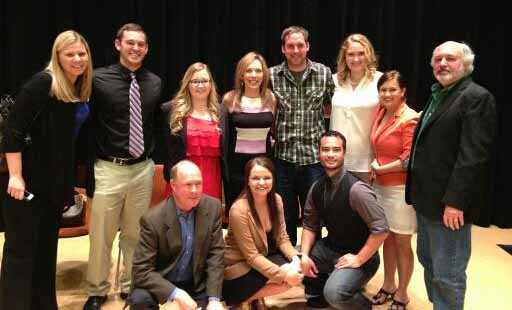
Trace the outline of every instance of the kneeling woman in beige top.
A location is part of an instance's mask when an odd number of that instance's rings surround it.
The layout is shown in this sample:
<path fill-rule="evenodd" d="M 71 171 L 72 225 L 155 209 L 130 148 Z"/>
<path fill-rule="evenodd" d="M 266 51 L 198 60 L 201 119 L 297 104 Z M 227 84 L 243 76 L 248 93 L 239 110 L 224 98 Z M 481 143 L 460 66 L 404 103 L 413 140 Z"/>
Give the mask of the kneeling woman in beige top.
<path fill-rule="evenodd" d="M 225 238 L 225 265 L 223 295 L 227 306 L 233 306 L 245 302 L 250 302 L 266 296 L 278 294 L 301 283 L 303 277 L 300 268 L 300 261 L 297 250 L 292 246 L 286 231 L 282 199 L 275 191 L 275 177 L 274 168 L 271 160 L 265 157 L 257 157 L 250 160 L 245 167 L 245 188 L 230 209 L 228 233 Z"/>

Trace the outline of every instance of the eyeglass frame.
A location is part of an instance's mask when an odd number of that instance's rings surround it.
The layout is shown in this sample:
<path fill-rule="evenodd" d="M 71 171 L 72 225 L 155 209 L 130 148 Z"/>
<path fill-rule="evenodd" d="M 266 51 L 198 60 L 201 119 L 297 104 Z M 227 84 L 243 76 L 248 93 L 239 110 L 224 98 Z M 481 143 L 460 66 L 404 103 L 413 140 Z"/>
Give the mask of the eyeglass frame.
<path fill-rule="evenodd" d="M 191 80 L 190 79 L 189 84 L 195 87 L 199 87 L 201 85 L 206 86 L 210 84 L 211 80 L 209 79 L 202 79 L 200 80 Z"/>

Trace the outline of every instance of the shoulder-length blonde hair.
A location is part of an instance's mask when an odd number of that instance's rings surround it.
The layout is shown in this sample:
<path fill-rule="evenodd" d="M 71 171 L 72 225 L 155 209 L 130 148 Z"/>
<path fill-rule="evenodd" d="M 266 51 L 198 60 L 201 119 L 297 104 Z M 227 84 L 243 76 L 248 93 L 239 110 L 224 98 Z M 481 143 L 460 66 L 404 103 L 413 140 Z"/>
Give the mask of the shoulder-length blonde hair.
<path fill-rule="evenodd" d="M 365 35 L 356 33 L 350 35 L 342 42 L 337 60 L 337 76 L 338 84 L 343 84 L 346 80 L 350 73 L 350 70 L 347 65 L 346 60 L 346 53 L 351 43 L 358 43 L 362 45 L 367 63 L 364 77 L 373 80 L 378 64 L 374 49 L 372 44 L 368 38 Z"/>
<path fill-rule="evenodd" d="M 210 70 L 206 64 L 197 62 L 188 67 L 180 83 L 180 87 L 172 102 L 172 108 L 170 118 L 170 124 L 171 134 L 176 134 L 183 129 L 183 119 L 191 113 L 192 109 L 192 99 L 189 88 L 189 84 L 194 74 L 195 73 L 202 70 L 206 70 L 209 76 L 211 89 L 208 97 L 207 107 L 215 123 L 219 121 L 218 96 L 217 89 Z"/>
<path fill-rule="evenodd" d="M 52 50 L 51 58 L 46 70 L 49 71 L 52 77 L 52 82 L 50 91 L 50 95 L 55 97 L 59 100 L 65 102 L 80 102 L 87 101 L 91 95 L 93 71 L 91 51 L 88 44 L 84 37 L 77 32 L 72 30 L 61 32 L 55 39 Z M 78 77 L 74 85 L 69 81 L 59 61 L 59 54 L 62 49 L 70 44 L 76 43 L 79 42 L 83 44 L 88 55 L 88 61 L 86 69 L 83 74 Z"/>

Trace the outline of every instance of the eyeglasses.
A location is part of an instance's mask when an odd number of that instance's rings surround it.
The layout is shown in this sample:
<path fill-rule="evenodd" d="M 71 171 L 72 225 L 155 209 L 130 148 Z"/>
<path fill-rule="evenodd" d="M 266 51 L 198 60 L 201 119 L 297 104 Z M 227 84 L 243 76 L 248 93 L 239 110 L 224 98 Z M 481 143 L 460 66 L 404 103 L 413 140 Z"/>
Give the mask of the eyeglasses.
<path fill-rule="evenodd" d="M 190 84 L 195 87 L 199 87 L 201 84 L 207 86 L 210 82 L 210 80 L 204 79 L 202 80 L 192 80 L 191 79 Z"/>

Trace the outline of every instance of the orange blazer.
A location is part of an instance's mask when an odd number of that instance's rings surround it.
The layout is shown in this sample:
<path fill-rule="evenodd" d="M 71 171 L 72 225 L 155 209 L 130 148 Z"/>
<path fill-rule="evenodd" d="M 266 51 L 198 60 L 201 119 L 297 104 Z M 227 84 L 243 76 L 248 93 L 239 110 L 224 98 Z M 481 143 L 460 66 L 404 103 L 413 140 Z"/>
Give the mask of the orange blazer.
<path fill-rule="evenodd" d="M 376 118 L 372 126 L 370 134 L 370 138 L 375 157 L 379 165 L 384 165 L 399 159 L 403 161 L 409 158 L 412 145 L 413 134 L 419 118 L 419 114 L 410 108 L 404 103 L 399 107 L 394 115 L 388 119 L 386 123 L 379 128 L 379 124 L 386 112 L 385 107 L 379 106 Z M 404 185 L 406 181 L 406 170 L 399 172 L 391 172 L 379 175 L 376 175 L 376 183 L 383 186 Z"/>

